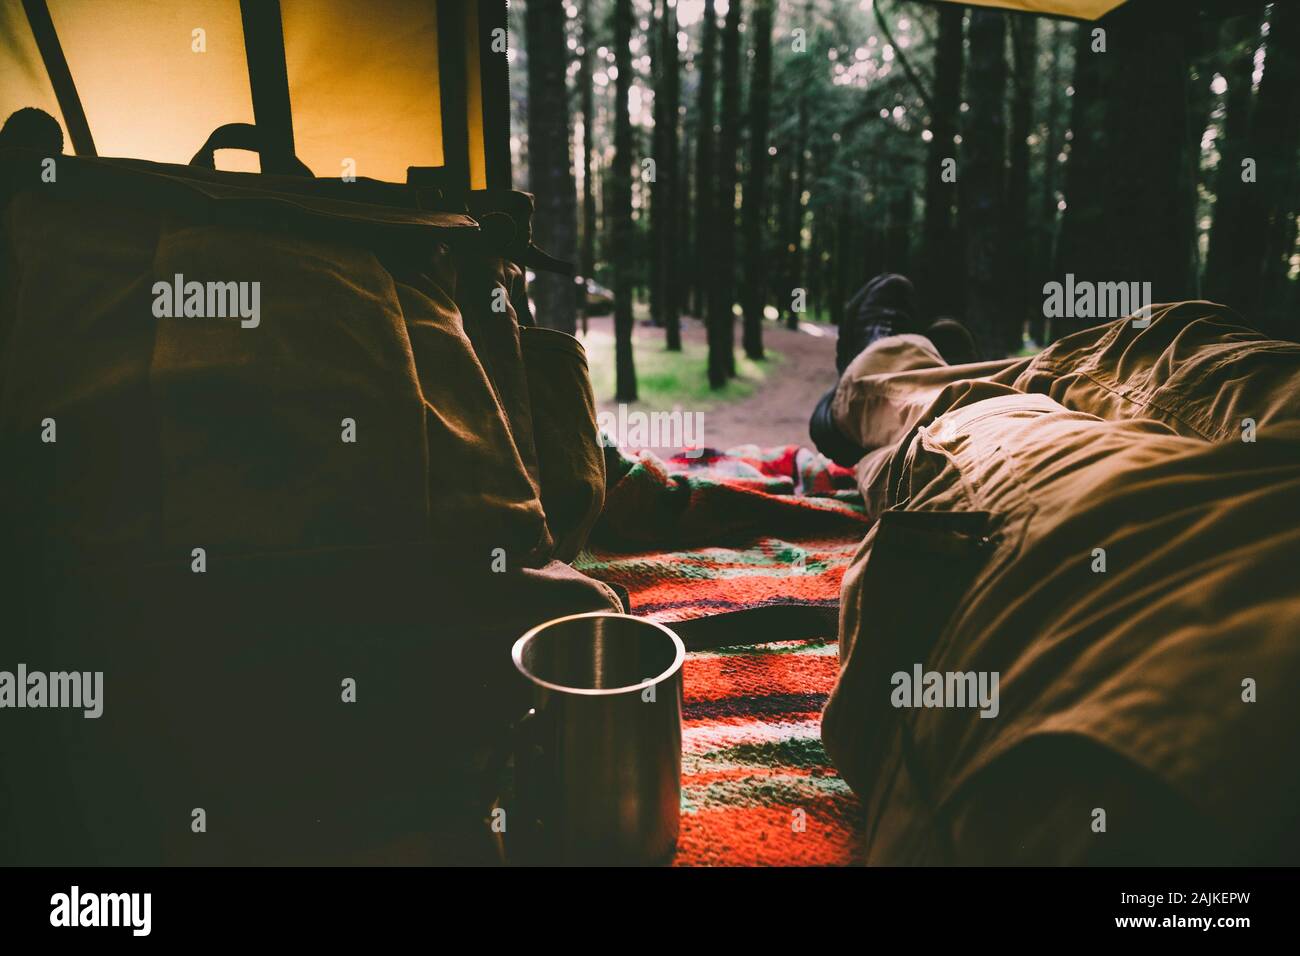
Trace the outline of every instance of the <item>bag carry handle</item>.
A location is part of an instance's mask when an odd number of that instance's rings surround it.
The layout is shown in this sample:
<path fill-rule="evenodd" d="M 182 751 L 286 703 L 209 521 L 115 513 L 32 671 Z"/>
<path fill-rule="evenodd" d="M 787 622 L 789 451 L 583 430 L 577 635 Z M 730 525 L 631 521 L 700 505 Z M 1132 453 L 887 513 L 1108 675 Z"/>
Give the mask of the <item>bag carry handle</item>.
<path fill-rule="evenodd" d="M 221 126 L 214 130 L 200 149 L 191 160 L 189 165 L 215 171 L 215 150 L 224 148 L 240 149 L 256 152 L 262 157 L 264 171 L 269 159 L 276 161 L 277 172 L 308 178 L 315 178 L 310 169 L 294 155 L 268 155 L 261 132 L 254 124 L 232 123 Z"/>

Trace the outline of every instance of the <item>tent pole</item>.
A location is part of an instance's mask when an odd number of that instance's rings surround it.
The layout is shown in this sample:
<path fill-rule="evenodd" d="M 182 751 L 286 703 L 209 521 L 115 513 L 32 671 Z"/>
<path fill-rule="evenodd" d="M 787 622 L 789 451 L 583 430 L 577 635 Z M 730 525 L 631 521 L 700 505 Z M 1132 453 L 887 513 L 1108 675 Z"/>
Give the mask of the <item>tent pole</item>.
<path fill-rule="evenodd" d="M 62 114 L 76 155 L 93 157 L 97 155 L 86 116 L 45 0 L 23 0 L 23 6 Z"/>
<path fill-rule="evenodd" d="M 292 160 L 295 154 L 295 149 L 280 0 L 240 0 L 240 6 L 255 123 L 262 146 L 261 155 L 262 172 L 284 174 L 294 172 Z"/>
<path fill-rule="evenodd" d="M 465 73 L 466 67 L 464 46 L 466 39 L 465 13 L 462 0 L 437 0 L 438 64 L 444 167 L 448 187 L 457 191 L 469 191 L 467 94 Z"/>
<path fill-rule="evenodd" d="M 506 51 L 494 50 L 494 32 L 499 30 L 502 38 L 508 35 L 508 5 L 506 0 L 479 0 L 478 19 L 485 159 L 487 187 L 493 189 L 511 189 L 509 66 Z"/>

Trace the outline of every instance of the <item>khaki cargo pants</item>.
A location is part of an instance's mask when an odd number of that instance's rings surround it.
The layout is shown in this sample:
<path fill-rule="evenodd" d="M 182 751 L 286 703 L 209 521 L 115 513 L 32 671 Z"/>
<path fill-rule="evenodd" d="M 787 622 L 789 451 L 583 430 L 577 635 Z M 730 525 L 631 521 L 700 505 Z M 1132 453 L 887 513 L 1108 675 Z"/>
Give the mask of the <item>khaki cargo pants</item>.
<path fill-rule="evenodd" d="M 862 492 L 879 517 L 844 579 L 841 615 L 841 675 L 824 716 L 823 738 L 837 766 L 866 803 L 870 863 L 1078 863 L 1297 862 L 1297 826 L 1292 804 L 1300 779 L 1300 750 L 1293 731 L 1300 716 L 1300 592 L 1293 572 L 1300 560 L 1300 345 L 1262 337 L 1221 306 L 1190 302 L 1157 307 L 1148 326 L 1122 320 L 1069 336 L 1030 359 L 947 367 L 922 337 L 900 336 L 879 341 L 859 355 L 842 377 L 833 406 L 839 428 L 869 451 L 857 467 Z M 925 702 L 897 691 L 917 669 L 944 679 L 963 674 L 997 681 L 997 706 L 983 710 L 954 693 Z"/>

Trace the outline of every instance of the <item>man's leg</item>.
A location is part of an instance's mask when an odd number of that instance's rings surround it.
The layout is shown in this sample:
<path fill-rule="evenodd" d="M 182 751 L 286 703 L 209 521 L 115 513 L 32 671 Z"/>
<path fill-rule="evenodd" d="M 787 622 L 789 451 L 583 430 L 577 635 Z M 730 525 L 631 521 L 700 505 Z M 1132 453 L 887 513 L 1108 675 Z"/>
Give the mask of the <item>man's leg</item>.
<path fill-rule="evenodd" d="M 1203 301 L 1152 306 L 1148 318 L 1134 316 L 1085 330 L 1058 340 L 1020 367 L 1009 369 L 995 378 L 1019 391 L 1045 393 L 1073 411 L 1082 411 L 1109 420 L 1156 419 L 1183 435 L 1212 441 L 1250 439 L 1256 429 L 1300 417 L 1300 343 L 1274 339 L 1254 329 L 1229 308 Z"/>
<path fill-rule="evenodd" d="M 837 340 L 836 370 L 841 380 L 819 400 L 810 418 L 809 432 L 814 445 L 824 455 L 844 467 L 853 467 L 873 445 L 856 427 L 845 428 L 842 413 L 845 399 L 836 400 L 836 393 L 852 387 L 850 383 L 866 376 L 938 366 L 974 363 L 977 353 L 972 336 L 961 323 L 944 317 L 931 324 L 922 334 L 914 286 L 905 276 L 884 273 L 871 280 L 851 301 Z M 889 347 L 874 348 L 876 344 L 889 339 Z M 861 356 L 871 348 L 873 355 L 864 361 Z"/>
<path fill-rule="evenodd" d="M 872 343 L 883 338 L 912 331 L 916 323 L 917 310 L 915 290 L 910 280 L 900 275 L 885 272 L 871 279 L 851 300 L 842 321 L 836 345 L 836 371 L 841 377 L 855 358 Z M 810 437 L 819 452 L 844 467 L 852 467 L 866 451 L 838 429 L 831 412 L 838 383 L 823 396 L 814 409 L 809 424 Z"/>
<path fill-rule="evenodd" d="M 843 370 L 840 383 L 818 403 L 809 428 L 817 448 L 841 464 L 854 463 L 863 453 L 896 440 L 914 425 L 947 385 L 959 379 L 984 379 L 1027 393 L 1045 393 L 1068 408 L 1111 420 L 1147 418 L 1163 422 L 1179 434 L 1214 441 L 1252 437 L 1258 429 L 1300 416 L 1300 344 L 1270 338 L 1248 326 L 1228 308 L 1202 301 L 1152 307 L 1152 315 L 1136 326 L 1132 317 L 1078 332 L 1056 342 L 1036 356 L 946 368 L 939 357 L 927 362 L 918 352 L 896 346 L 911 335 L 873 342 Z M 939 341 L 944 333 L 932 327 Z"/>

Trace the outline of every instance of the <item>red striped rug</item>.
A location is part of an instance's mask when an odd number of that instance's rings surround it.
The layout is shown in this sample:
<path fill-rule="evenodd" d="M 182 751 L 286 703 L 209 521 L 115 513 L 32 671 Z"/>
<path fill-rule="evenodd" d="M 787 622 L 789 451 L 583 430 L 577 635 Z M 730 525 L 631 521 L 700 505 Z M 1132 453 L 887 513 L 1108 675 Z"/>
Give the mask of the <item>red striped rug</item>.
<path fill-rule="evenodd" d="M 820 740 L 820 712 L 834 684 L 838 667 L 837 644 L 816 638 L 689 652 L 684 668 L 683 790 L 681 832 L 675 866 L 846 865 L 862 861 L 860 803 L 831 765 Z"/>
<path fill-rule="evenodd" d="M 577 568 L 622 590 L 632 613 L 675 626 L 690 648 L 819 636 L 836 630 L 840 580 L 870 524 L 851 473 L 814 452 L 794 446 L 770 449 L 745 446 L 724 452 L 706 450 L 696 458 L 680 456 L 663 461 L 645 451 L 632 458 L 608 448 L 609 493 L 590 546 L 575 563 Z"/>

